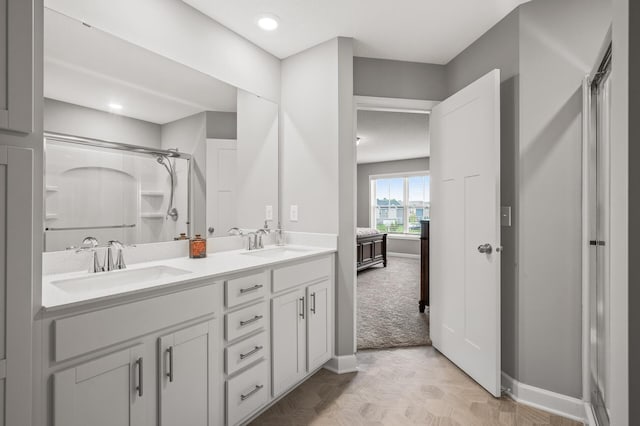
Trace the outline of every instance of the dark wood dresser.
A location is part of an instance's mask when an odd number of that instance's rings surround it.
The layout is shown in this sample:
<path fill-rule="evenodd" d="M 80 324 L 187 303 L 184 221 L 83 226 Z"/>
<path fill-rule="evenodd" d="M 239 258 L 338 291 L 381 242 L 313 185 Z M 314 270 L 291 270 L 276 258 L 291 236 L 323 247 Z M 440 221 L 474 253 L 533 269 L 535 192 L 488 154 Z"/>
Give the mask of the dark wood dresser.
<path fill-rule="evenodd" d="M 425 312 L 425 307 L 429 305 L 429 220 L 424 220 L 419 223 L 421 223 L 420 250 L 420 266 L 421 270 L 420 277 L 420 289 L 419 310 L 421 313 Z"/>

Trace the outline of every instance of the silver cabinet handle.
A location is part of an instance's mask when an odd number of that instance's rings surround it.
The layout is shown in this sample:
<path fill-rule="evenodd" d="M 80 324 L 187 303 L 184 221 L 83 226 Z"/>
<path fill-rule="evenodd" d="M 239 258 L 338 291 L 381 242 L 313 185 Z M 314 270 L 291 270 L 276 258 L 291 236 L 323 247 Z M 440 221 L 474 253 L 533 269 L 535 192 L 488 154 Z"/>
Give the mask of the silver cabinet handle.
<path fill-rule="evenodd" d="M 305 299 L 306 298 L 302 297 L 299 299 L 301 303 L 301 310 L 299 315 L 300 315 L 303 320 L 305 317 Z"/>
<path fill-rule="evenodd" d="M 137 368 L 138 372 L 138 384 L 135 389 L 137 392 L 139 397 L 143 397 L 143 358 L 141 357 L 136 360 L 135 364 Z"/>
<path fill-rule="evenodd" d="M 240 321 L 240 325 L 241 327 L 255 322 L 263 318 L 263 316 L 261 315 L 257 315 L 252 318 L 248 320 L 242 320 Z"/>
<path fill-rule="evenodd" d="M 246 394 L 241 394 L 241 401 L 243 401 L 247 399 L 256 393 L 264 387 L 264 385 L 256 385 L 255 388 L 248 393 Z"/>
<path fill-rule="evenodd" d="M 263 349 L 263 346 L 255 346 L 253 350 L 244 354 L 241 353 L 240 356 L 240 360 L 243 360 L 248 357 L 255 354 L 256 353 Z"/>
<path fill-rule="evenodd" d="M 316 293 L 314 292 L 312 293 L 311 294 L 312 302 L 312 306 L 310 309 L 313 314 L 316 314 Z"/>
<path fill-rule="evenodd" d="M 491 254 L 492 252 L 492 248 L 491 244 L 487 243 L 481 245 L 477 248 L 480 253 L 487 254 Z"/>
<path fill-rule="evenodd" d="M 169 382 L 173 382 L 174 378 L 173 356 L 173 346 L 170 346 L 166 351 L 169 357 L 169 371 L 165 375 L 169 378 Z"/>
<path fill-rule="evenodd" d="M 257 290 L 263 287 L 263 285 L 259 284 L 257 284 L 252 287 L 246 288 L 242 288 L 240 289 L 240 293 L 243 294 Z"/>

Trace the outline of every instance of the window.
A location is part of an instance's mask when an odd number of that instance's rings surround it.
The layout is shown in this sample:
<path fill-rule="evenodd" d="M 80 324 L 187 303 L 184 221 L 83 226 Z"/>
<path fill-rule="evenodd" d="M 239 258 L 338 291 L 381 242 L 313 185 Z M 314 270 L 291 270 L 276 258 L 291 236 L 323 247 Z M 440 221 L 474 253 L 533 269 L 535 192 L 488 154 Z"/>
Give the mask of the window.
<path fill-rule="evenodd" d="M 429 175 L 425 172 L 412 174 L 376 176 L 370 177 L 371 187 L 371 224 L 375 224 L 375 228 L 382 232 L 402 234 L 420 234 L 420 220 L 429 219 Z"/>

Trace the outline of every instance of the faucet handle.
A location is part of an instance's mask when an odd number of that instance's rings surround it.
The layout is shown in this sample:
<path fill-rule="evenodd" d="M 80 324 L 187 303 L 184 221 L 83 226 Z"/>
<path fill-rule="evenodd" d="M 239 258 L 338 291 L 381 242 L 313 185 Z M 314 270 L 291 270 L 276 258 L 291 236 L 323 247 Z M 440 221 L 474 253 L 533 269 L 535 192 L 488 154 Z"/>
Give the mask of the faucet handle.
<path fill-rule="evenodd" d="M 95 250 L 93 250 L 93 259 L 92 266 L 89 271 L 90 273 L 103 272 L 104 268 L 100 263 L 98 256 L 98 252 Z"/>
<path fill-rule="evenodd" d="M 99 246 L 99 243 L 96 237 L 88 236 L 83 239 L 81 247 L 84 248 L 95 248 Z"/>
<path fill-rule="evenodd" d="M 108 257 L 107 270 L 120 269 L 126 269 L 126 264 L 124 260 L 123 250 L 125 246 L 124 244 L 117 240 L 110 240 L 108 246 L 107 255 Z M 112 247 L 117 250 L 117 256 L 114 264 L 113 260 Z"/>

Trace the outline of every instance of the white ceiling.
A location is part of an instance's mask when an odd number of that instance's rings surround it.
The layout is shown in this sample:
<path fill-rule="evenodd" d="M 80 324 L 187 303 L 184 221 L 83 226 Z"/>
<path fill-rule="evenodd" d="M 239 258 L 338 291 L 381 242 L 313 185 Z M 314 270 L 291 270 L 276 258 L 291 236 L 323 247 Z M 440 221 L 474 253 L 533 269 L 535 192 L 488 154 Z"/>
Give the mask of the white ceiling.
<path fill-rule="evenodd" d="M 426 157 L 429 157 L 429 115 L 425 114 L 398 112 L 390 112 L 359 110 L 357 118 L 357 135 L 360 139 L 357 148 L 357 160 L 358 164 Z"/>
<path fill-rule="evenodd" d="M 284 58 L 337 36 L 354 37 L 356 56 L 442 64 L 447 63 L 516 7 L 530 0 L 323 0 L 317 1 L 297 0 L 182 0 L 279 58 Z M 276 31 L 266 32 L 258 28 L 255 22 L 257 16 L 267 13 L 280 17 L 280 26 Z"/>
<path fill-rule="evenodd" d="M 237 89 L 214 78 L 96 29 L 90 28 L 75 20 L 49 9 L 45 9 L 44 82 L 44 93 L 45 97 L 104 111 L 110 112 L 109 103 L 117 103 L 124 107 L 118 114 L 159 124 L 164 124 L 203 111 L 236 111 Z"/>

